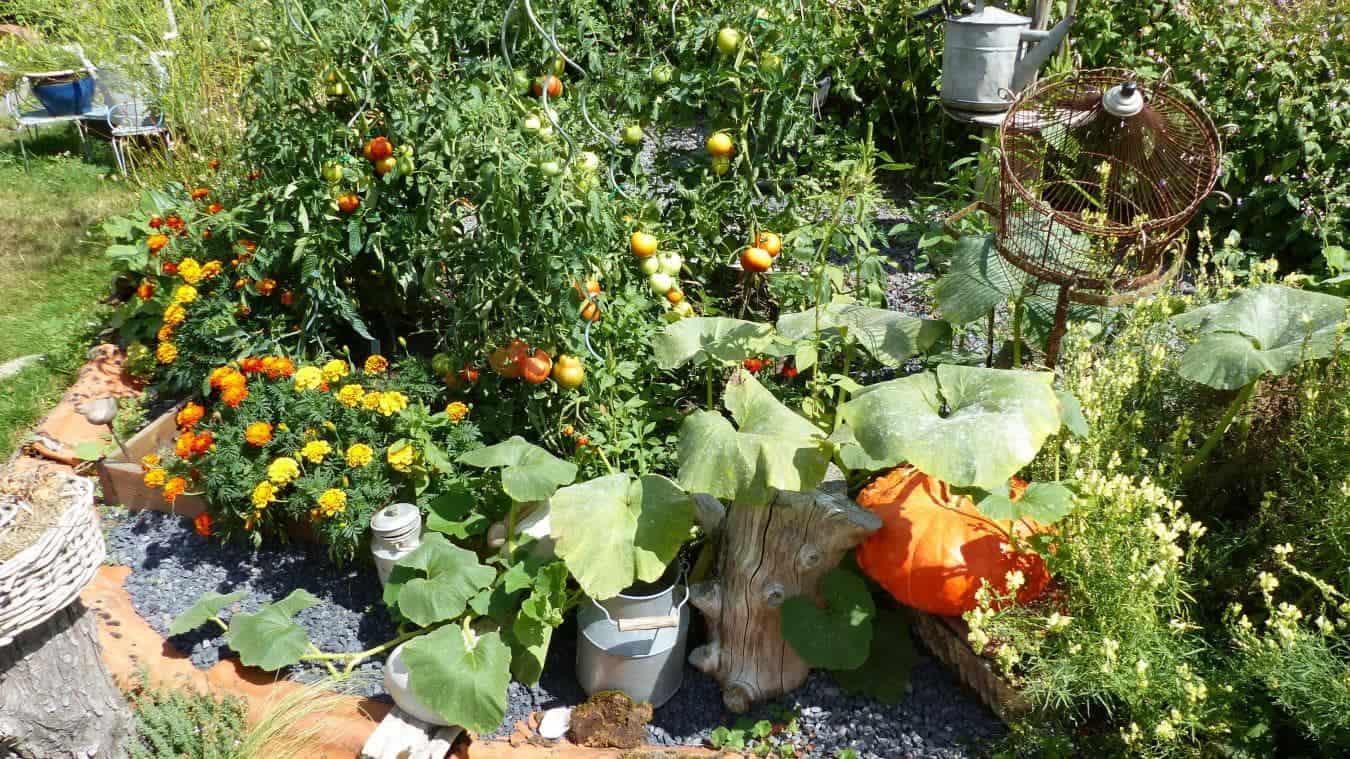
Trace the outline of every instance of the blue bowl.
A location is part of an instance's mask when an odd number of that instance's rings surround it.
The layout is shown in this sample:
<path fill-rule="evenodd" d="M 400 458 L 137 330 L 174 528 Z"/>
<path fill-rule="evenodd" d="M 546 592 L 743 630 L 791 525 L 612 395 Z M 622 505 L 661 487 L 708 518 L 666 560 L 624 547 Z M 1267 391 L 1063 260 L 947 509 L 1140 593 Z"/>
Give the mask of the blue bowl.
<path fill-rule="evenodd" d="M 66 116 L 82 114 L 90 110 L 95 89 L 95 83 L 92 77 L 85 75 L 78 79 L 56 83 L 34 84 L 33 92 L 50 116 Z"/>

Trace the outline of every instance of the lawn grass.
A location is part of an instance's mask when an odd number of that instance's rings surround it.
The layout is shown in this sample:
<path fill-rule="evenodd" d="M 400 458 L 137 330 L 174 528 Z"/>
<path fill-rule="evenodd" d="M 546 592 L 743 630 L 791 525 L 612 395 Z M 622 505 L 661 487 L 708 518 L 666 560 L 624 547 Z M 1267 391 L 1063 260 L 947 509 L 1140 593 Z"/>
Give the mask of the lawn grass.
<path fill-rule="evenodd" d="M 52 127 L 26 140 L 31 170 L 25 171 L 17 140 L 10 133 L 0 137 L 0 294 L 0 364 L 27 355 L 42 354 L 43 360 L 0 382 L 0 457 L 7 457 L 23 440 L 33 423 L 57 401 L 81 363 L 108 308 L 100 303 L 110 294 L 111 269 L 97 240 L 88 235 L 105 217 L 129 208 L 135 201 L 135 189 L 117 177 L 106 145 L 93 143 L 90 160 L 85 158 L 73 127 L 63 130 Z"/>

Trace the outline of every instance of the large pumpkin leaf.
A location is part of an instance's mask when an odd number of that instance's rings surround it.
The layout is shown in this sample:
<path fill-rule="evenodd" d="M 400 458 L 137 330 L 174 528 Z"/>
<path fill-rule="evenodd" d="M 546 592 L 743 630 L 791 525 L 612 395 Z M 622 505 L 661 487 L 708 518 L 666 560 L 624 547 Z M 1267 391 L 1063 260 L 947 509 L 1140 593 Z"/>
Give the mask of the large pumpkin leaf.
<path fill-rule="evenodd" d="M 448 722 L 478 733 L 490 732 L 498 726 L 506 711 L 511 659 L 510 649 L 496 632 L 477 635 L 459 625 L 446 625 L 428 634 L 414 639 L 405 645 L 402 655 L 408 666 L 410 687 L 416 698 Z"/>
<path fill-rule="evenodd" d="M 528 442 L 520 436 L 513 436 L 504 442 L 463 453 L 458 460 L 461 464 L 483 468 L 502 467 L 502 489 L 514 500 L 520 502 L 547 500 L 561 486 L 570 483 L 575 479 L 577 468 L 575 464 L 557 458 L 545 450 Z"/>
<path fill-rule="evenodd" d="M 554 562 L 540 571 L 535 580 L 531 594 L 521 605 L 511 627 L 512 673 L 515 678 L 528 685 L 534 685 L 541 676 L 550 643 L 553 630 L 563 622 L 563 611 L 567 602 L 568 571 L 562 562 Z"/>
<path fill-rule="evenodd" d="M 391 572 L 383 594 L 387 603 L 396 606 L 403 615 L 416 624 L 424 626 L 456 618 L 463 614 L 468 601 L 490 585 L 496 576 L 496 570 L 480 564 L 475 553 L 453 545 L 442 535 L 430 533 L 423 537 L 423 542 L 413 552 L 399 560 Z"/>
<path fill-rule="evenodd" d="M 1179 373 L 1189 380 L 1219 389 L 1237 389 L 1266 374 L 1282 375 L 1303 361 L 1326 357 L 1336 349 L 1338 326 L 1346 320 L 1347 300 L 1336 296 L 1275 285 L 1269 285 L 1241 293 L 1229 301 L 1200 308 L 1173 318 L 1181 329 L 1197 329 L 1201 337 L 1184 353 L 1179 366 Z"/>
<path fill-rule="evenodd" d="M 1029 484 L 1022 494 L 1015 499 L 1001 489 L 991 492 L 977 494 L 974 499 L 979 511 L 993 520 L 1017 520 L 1029 518 L 1043 525 L 1053 524 L 1071 513 L 1076 505 L 1075 496 L 1072 490 L 1059 482 L 1034 482 Z"/>
<path fill-rule="evenodd" d="M 679 482 L 688 492 L 705 493 L 730 501 L 754 505 L 767 503 L 773 489 L 804 491 L 815 487 L 824 476 L 832 446 L 817 427 L 785 406 L 747 372 L 738 370 L 730 379 L 724 395 L 724 403 L 735 419 L 735 426 L 718 412 L 704 411 L 690 415 L 682 425 L 679 444 Z"/>
<path fill-rule="evenodd" d="M 899 704 L 909 689 L 911 670 L 917 658 L 908 623 L 899 611 L 878 608 L 871 639 L 871 646 L 865 662 L 857 668 L 845 670 L 834 669 L 831 674 L 846 689 L 890 705 Z"/>
<path fill-rule="evenodd" d="M 557 542 L 556 551 L 586 593 L 596 599 L 609 599 L 636 581 L 652 581 L 659 578 L 689 535 L 694 513 L 692 499 L 673 482 L 659 475 L 646 475 L 635 479 L 625 473 L 603 477 L 559 490 L 551 501 L 551 535 Z"/>
<path fill-rule="evenodd" d="M 1061 426 L 1059 402 L 1052 387 L 1052 373 L 944 365 L 931 372 L 869 386 L 840 407 L 839 413 L 869 458 L 892 465 L 906 461 L 928 474 L 956 486 L 975 486 L 992 491 L 1033 459 L 1048 436 L 1057 432 Z"/>
<path fill-rule="evenodd" d="M 238 613 L 231 618 L 227 637 L 230 648 L 239 653 L 241 662 L 248 666 L 256 666 L 270 672 L 297 663 L 309 649 L 310 644 L 306 631 L 292 619 L 297 612 L 320 603 L 319 599 L 304 589 L 297 589 L 280 601 L 262 606 L 257 613 Z"/>
<path fill-rule="evenodd" d="M 820 329 L 825 332 L 844 335 L 847 339 L 855 341 L 879 362 L 890 367 L 899 367 L 910 358 L 930 348 L 935 342 L 949 333 L 950 329 L 946 322 L 915 317 L 889 310 L 869 307 L 855 303 L 832 302 L 818 310 L 814 309 L 783 315 L 778 319 L 777 328 L 780 334 L 792 340 L 803 340 L 814 336 L 818 320 Z"/>
<path fill-rule="evenodd" d="M 942 316 L 952 324 L 966 324 L 985 317 L 991 310 L 1007 302 L 1026 287 L 1027 276 L 1020 270 L 1003 260 L 997 251 L 994 235 L 965 235 L 955 244 L 950 271 L 935 283 L 932 290 Z"/>
<path fill-rule="evenodd" d="M 217 617 L 222 610 L 248 595 L 247 591 L 237 591 L 229 594 L 221 594 L 213 592 L 208 592 L 199 598 L 194 605 L 176 617 L 172 622 L 168 631 L 170 636 L 182 634 L 198 627 L 213 618 Z"/>
<path fill-rule="evenodd" d="M 697 317 L 682 319 L 667 326 L 653 341 L 653 350 L 658 367 L 668 370 L 677 368 L 691 361 L 700 363 L 705 361 L 733 363 L 758 354 L 771 339 L 772 329 L 769 325 L 725 317 Z"/>
<path fill-rule="evenodd" d="M 868 657 L 872 639 L 872 621 L 876 609 L 864 580 L 854 573 L 835 567 L 821 579 L 820 596 L 824 603 L 823 609 L 810 596 L 797 596 L 787 599 L 781 607 L 781 630 L 783 637 L 806 663 L 814 667 L 838 670 L 854 669 L 864 664 Z"/>

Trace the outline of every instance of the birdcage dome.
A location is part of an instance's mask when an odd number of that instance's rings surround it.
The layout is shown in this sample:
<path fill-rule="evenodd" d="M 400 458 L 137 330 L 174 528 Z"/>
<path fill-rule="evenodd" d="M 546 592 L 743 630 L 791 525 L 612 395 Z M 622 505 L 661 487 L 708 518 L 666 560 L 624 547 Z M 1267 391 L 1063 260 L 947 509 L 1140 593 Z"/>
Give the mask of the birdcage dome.
<path fill-rule="evenodd" d="M 1033 276 L 1081 291 L 1132 292 L 1157 282 L 1183 252 L 1178 238 L 1204 199 L 1212 192 L 1219 173 L 1220 140 L 1211 120 L 1170 86 L 1140 80 L 1134 73 L 1117 68 L 1072 72 L 1043 80 L 1027 88 L 1010 108 L 1001 128 L 1000 254 Z"/>

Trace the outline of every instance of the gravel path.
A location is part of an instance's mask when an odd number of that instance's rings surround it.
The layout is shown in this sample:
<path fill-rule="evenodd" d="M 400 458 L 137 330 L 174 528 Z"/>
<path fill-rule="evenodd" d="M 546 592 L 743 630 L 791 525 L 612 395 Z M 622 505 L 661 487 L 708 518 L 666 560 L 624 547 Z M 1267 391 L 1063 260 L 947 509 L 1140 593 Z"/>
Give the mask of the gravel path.
<path fill-rule="evenodd" d="M 241 545 L 222 545 L 197 537 L 187 520 L 156 512 L 131 513 L 109 508 L 107 536 L 110 561 L 133 568 L 125 585 L 138 612 L 163 635 L 173 619 L 205 592 L 251 591 L 239 608 L 245 612 L 304 587 L 323 601 L 296 617 L 324 651 L 359 651 L 392 638 L 394 629 L 379 600 L 378 583 L 373 567 L 362 565 L 338 570 L 315 545 L 270 546 L 256 551 Z M 919 757 L 945 759 L 981 755 L 980 746 L 1002 734 L 1002 726 L 987 711 L 962 692 L 950 674 L 927 656 L 920 655 L 907 699 L 894 707 L 846 694 L 825 673 L 815 672 L 805 686 L 781 702 L 763 705 L 748 717 L 782 723 L 795 716 L 800 731 L 773 739 L 797 744 L 801 756 L 834 757 L 841 748 L 852 747 L 863 758 Z M 718 726 L 731 726 L 737 718 L 723 710 L 717 683 L 687 666 L 684 686 L 673 700 L 657 711 L 649 732 L 650 743 L 661 745 L 701 745 Z M 508 714 L 494 737 L 504 737 L 533 711 L 577 704 L 585 697 L 575 678 L 576 628 L 571 619 L 556 631 L 542 682 L 533 687 L 511 683 Z M 200 668 L 232 655 L 212 625 L 171 639 Z M 354 688 L 364 696 L 384 697 L 381 659 L 364 665 Z M 308 681 L 323 674 L 319 668 L 297 668 L 292 675 Z M 690 647 L 700 642 L 703 625 L 697 619 L 691 630 Z"/>

